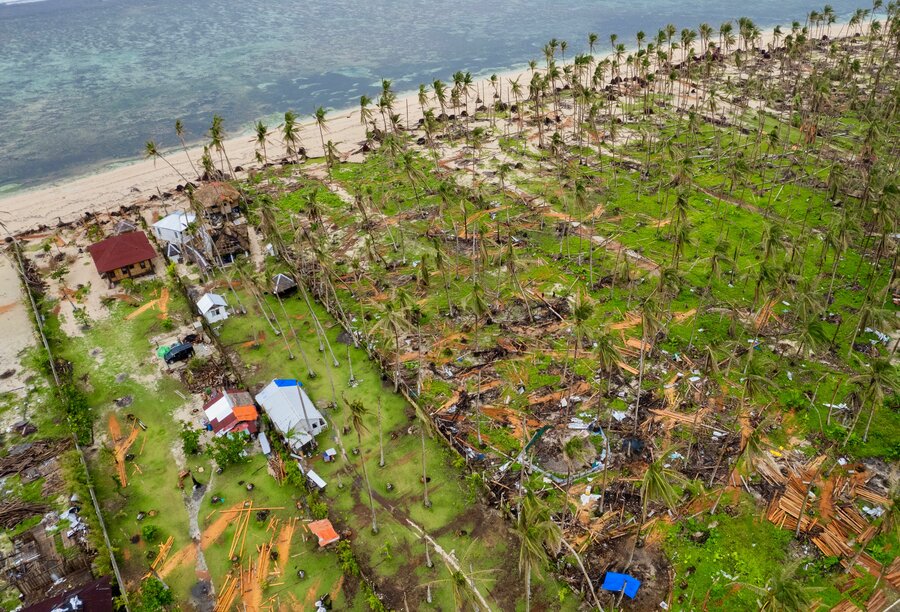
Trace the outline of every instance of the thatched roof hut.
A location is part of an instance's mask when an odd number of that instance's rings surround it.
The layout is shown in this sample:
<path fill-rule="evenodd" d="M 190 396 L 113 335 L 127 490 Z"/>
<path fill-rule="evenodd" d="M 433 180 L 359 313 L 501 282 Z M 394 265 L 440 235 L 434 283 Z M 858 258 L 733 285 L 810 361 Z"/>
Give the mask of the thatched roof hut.
<path fill-rule="evenodd" d="M 205 210 L 208 216 L 228 216 L 238 210 L 241 202 L 241 194 L 235 187 L 228 183 L 222 182 L 210 182 L 203 185 L 195 191 L 194 196 L 197 201 Z"/>

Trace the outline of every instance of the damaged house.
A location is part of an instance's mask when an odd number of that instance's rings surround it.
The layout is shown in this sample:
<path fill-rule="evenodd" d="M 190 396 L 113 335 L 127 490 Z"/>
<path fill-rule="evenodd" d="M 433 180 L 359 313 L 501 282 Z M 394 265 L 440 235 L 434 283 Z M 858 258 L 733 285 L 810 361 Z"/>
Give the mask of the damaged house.
<path fill-rule="evenodd" d="M 256 402 L 266 412 L 276 429 L 283 435 L 288 446 L 296 452 L 315 444 L 315 436 L 327 429 L 326 421 L 302 387 L 302 383 L 293 379 L 275 379 L 256 395 Z"/>

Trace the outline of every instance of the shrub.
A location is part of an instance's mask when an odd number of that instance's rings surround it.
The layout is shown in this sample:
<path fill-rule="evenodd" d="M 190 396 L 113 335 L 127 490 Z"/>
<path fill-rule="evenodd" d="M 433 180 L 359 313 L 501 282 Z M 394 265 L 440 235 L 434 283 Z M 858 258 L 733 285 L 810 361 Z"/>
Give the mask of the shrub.
<path fill-rule="evenodd" d="M 244 436 L 240 434 L 229 434 L 222 436 L 218 436 L 214 438 L 210 446 L 210 454 L 220 468 L 224 469 L 230 465 L 244 462 L 246 458 L 244 454 L 244 448 L 246 444 L 246 440 Z"/>
<path fill-rule="evenodd" d="M 182 440 L 184 455 L 192 455 L 197 454 L 201 451 L 200 440 L 201 431 L 190 427 L 188 423 L 182 421 L 182 430 L 180 434 Z"/>
<path fill-rule="evenodd" d="M 164 585 L 161 581 L 155 578 L 149 578 L 142 585 L 137 603 L 132 609 L 142 612 L 156 612 L 164 609 L 175 602 L 174 596 L 170 589 Z"/>
<path fill-rule="evenodd" d="M 146 524 L 142 526 L 141 533 L 143 538 L 146 542 L 151 543 L 157 540 L 159 536 L 159 529 L 157 526 L 150 524 Z"/>
<path fill-rule="evenodd" d="M 359 566 L 354 554 L 348 541 L 342 540 L 338 543 L 337 552 L 341 569 L 345 575 L 358 576 L 360 572 Z"/>

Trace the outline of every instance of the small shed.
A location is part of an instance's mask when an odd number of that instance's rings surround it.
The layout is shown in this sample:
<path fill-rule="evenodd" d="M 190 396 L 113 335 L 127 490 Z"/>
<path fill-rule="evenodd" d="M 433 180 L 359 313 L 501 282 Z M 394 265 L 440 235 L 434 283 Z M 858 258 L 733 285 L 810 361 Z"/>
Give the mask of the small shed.
<path fill-rule="evenodd" d="M 327 519 L 322 519 L 309 523 L 307 526 L 311 533 L 317 536 L 321 548 L 340 540 L 340 537 L 329 520 Z"/>
<path fill-rule="evenodd" d="M 269 456 L 272 451 L 271 446 L 265 433 L 266 432 L 260 432 L 258 439 L 260 444 L 261 449 L 264 455 Z"/>
<path fill-rule="evenodd" d="M 327 482 L 323 479 L 314 471 L 311 468 L 306 474 L 308 481 L 319 490 L 323 490 L 327 487 Z"/>
<path fill-rule="evenodd" d="M 278 273 L 273 279 L 273 286 L 272 293 L 280 297 L 286 297 L 297 291 L 297 283 L 290 277 L 282 273 Z"/>
<path fill-rule="evenodd" d="M 227 319 L 228 318 L 227 303 L 221 295 L 213 293 L 205 293 L 197 302 L 197 306 L 200 313 L 210 324 Z"/>
<path fill-rule="evenodd" d="M 113 232 L 117 235 L 130 232 L 137 230 L 137 228 L 134 224 L 127 220 L 122 219 L 124 220 L 120 220 L 114 225 Z"/>
<path fill-rule="evenodd" d="M 167 243 L 165 251 L 165 256 L 167 260 L 177 263 L 180 263 L 182 260 L 182 247 L 175 243 Z"/>

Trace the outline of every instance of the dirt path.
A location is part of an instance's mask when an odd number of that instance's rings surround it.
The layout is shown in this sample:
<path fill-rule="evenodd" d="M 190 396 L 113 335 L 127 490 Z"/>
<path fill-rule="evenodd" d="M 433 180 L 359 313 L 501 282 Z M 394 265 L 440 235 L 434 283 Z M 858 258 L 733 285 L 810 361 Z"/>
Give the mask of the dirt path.
<path fill-rule="evenodd" d="M 243 502 L 238 502 L 230 507 L 219 512 L 219 516 L 202 532 L 200 543 L 202 549 L 205 550 L 220 537 L 231 523 L 241 514 L 237 511 L 243 508 Z"/>
<path fill-rule="evenodd" d="M 161 578 L 165 578 L 182 565 L 186 565 L 195 562 L 198 556 L 198 546 L 196 542 L 191 542 L 166 559 L 162 566 L 157 572 Z"/>
<path fill-rule="evenodd" d="M 310 610 L 314 609 L 314 604 L 318 597 L 319 589 L 321 585 L 321 578 L 316 578 L 308 590 L 304 599 L 302 610 Z"/>
<path fill-rule="evenodd" d="M 0 333 L 5 341 L 0 346 L 0 374 L 4 375 L 0 380 L 0 393 L 17 391 L 25 387 L 25 369 L 19 366 L 19 355 L 25 349 L 34 344 L 35 339 L 29 314 L 29 307 L 25 307 L 28 299 L 22 292 L 16 267 L 8 257 L 0 255 Z"/>
<path fill-rule="evenodd" d="M 121 427 L 116 415 L 112 410 L 109 414 L 108 423 L 108 427 L 110 438 L 113 443 L 116 443 L 123 438 L 122 437 Z"/>

